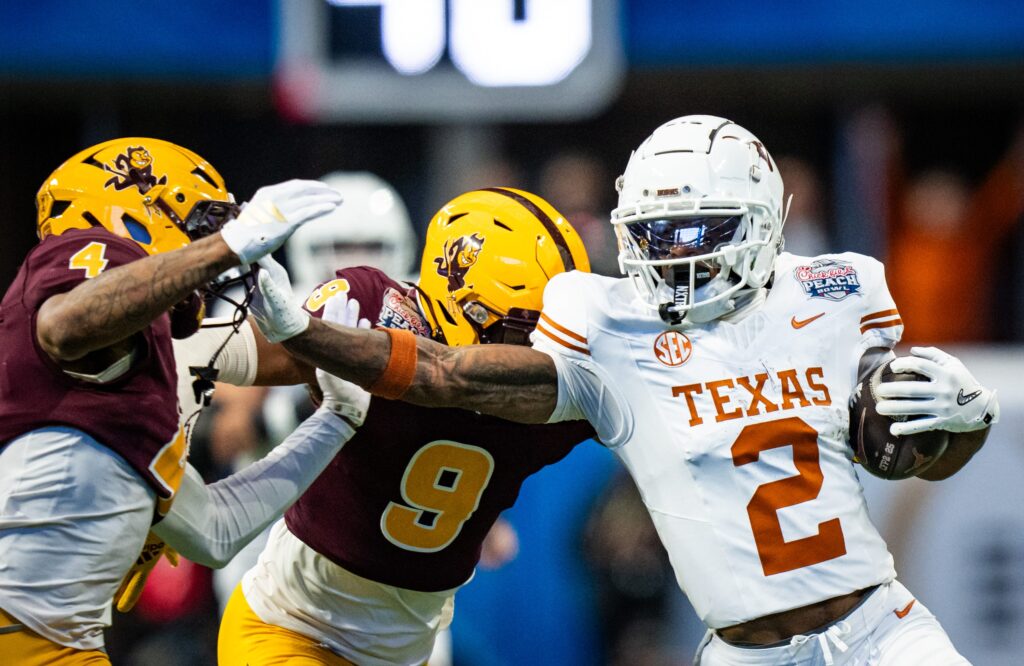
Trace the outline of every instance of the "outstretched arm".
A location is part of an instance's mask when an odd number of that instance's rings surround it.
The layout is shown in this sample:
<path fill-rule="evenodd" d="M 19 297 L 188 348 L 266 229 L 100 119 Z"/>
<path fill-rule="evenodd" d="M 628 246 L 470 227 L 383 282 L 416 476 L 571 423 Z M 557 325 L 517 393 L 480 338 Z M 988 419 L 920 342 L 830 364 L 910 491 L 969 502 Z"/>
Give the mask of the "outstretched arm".
<path fill-rule="evenodd" d="M 52 358 L 65 361 L 76 360 L 91 352 L 108 347 L 144 329 L 155 319 L 222 272 L 238 263 L 238 258 L 218 234 L 196 242 L 180 250 L 152 256 L 111 269 L 81 283 L 66 293 L 54 295 L 41 304 L 37 319 L 37 335 L 40 345 Z"/>
<path fill-rule="evenodd" d="M 145 329 L 152 321 L 228 268 L 254 261 L 280 247 L 297 227 L 335 209 L 341 202 L 340 194 L 321 182 L 293 180 L 259 189 L 238 217 L 229 221 L 218 233 L 177 250 L 146 257 L 104 272 L 79 284 L 68 292 L 52 296 L 39 307 L 36 336 L 44 351 L 57 361 L 75 361 L 92 352 L 110 347 Z"/>
<path fill-rule="evenodd" d="M 280 516 L 316 479 L 364 421 L 370 402 L 370 395 L 353 384 L 317 371 L 317 382 L 324 398 L 321 407 L 263 459 L 208 487 L 191 467 L 187 467 L 185 478 L 170 512 L 162 522 L 154 526 L 153 531 L 171 547 L 192 560 L 213 567 L 223 566 L 261 531 Z"/>
<path fill-rule="evenodd" d="M 435 407 L 459 407 L 525 423 L 544 423 L 552 415 L 558 399 L 558 379 L 553 361 L 548 355 L 526 347 L 506 345 L 475 345 L 463 347 L 449 347 L 421 337 L 416 337 L 415 372 L 410 385 L 400 399 L 419 405 Z M 283 342 L 288 350 L 306 362 L 370 389 L 383 375 L 392 352 L 392 342 L 385 332 L 339 327 L 311 318 L 307 330 Z"/>
<path fill-rule="evenodd" d="M 235 554 L 278 517 L 306 490 L 354 433 L 354 428 L 322 407 L 284 441 L 265 457 L 252 465 L 214 484 L 207 485 L 189 464 L 181 487 L 169 514 L 159 523 L 152 530 L 171 547 L 192 561 L 215 568 L 224 567 Z"/>
<path fill-rule="evenodd" d="M 502 345 L 474 345 L 463 347 L 450 347 L 404 332 L 396 332 L 402 339 L 385 332 L 337 326 L 312 318 L 295 304 L 287 272 L 269 257 L 260 261 L 259 294 L 252 304 L 251 313 L 269 342 L 280 342 L 299 359 L 362 386 L 373 393 L 425 406 L 463 408 L 526 423 L 545 423 L 556 408 L 558 397 L 558 375 L 553 361 L 545 354 L 526 347 Z M 325 303 L 324 319 L 344 322 L 344 310 L 350 306 L 342 293 Z M 393 349 L 396 340 L 405 342 Z"/>

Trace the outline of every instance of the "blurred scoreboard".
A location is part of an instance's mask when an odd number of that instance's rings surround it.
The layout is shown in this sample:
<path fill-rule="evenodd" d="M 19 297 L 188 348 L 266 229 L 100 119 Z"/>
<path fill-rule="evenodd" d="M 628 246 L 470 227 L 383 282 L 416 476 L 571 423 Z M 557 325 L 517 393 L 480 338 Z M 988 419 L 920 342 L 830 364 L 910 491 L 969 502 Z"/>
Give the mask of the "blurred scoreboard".
<path fill-rule="evenodd" d="M 624 69 L 617 0 L 297 0 L 279 3 L 280 29 L 275 85 L 283 109 L 298 119 L 322 121 L 476 121 L 561 119 L 584 117 L 601 111 L 617 95 Z"/>

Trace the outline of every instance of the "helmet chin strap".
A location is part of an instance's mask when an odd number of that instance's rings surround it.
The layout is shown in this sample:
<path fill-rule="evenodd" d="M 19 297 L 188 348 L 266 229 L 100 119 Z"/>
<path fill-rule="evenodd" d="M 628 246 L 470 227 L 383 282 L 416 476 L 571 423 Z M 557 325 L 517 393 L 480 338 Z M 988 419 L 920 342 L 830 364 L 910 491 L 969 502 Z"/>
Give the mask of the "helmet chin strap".
<path fill-rule="evenodd" d="M 736 298 L 750 290 L 742 290 L 733 298 L 726 298 L 710 302 L 706 302 L 730 288 L 730 281 L 724 277 L 705 277 L 698 274 L 692 295 L 690 292 L 690 265 L 671 267 L 671 273 L 665 276 L 665 287 L 672 291 L 672 301 L 659 304 L 659 314 L 663 321 L 671 325 L 680 325 L 684 323 L 703 324 L 725 316 L 736 308 Z"/>

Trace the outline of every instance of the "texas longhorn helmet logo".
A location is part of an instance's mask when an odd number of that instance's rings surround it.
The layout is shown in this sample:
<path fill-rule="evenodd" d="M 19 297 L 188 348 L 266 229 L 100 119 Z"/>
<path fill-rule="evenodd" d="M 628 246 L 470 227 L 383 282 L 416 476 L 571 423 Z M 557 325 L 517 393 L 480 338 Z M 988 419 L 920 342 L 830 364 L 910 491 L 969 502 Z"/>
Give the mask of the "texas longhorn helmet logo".
<path fill-rule="evenodd" d="M 135 186 L 140 193 L 144 194 L 157 185 L 164 185 L 167 181 L 167 176 L 156 177 L 153 173 L 152 156 L 144 146 L 133 147 L 129 146 L 126 151 L 115 158 L 112 165 L 108 164 L 103 165 L 105 170 L 114 174 L 104 185 L 105 187 L 113 186 L 115 190 L 123 190 Z"/>
<path fill-rule="evenodd" d="M 448 292 L 454 292 L 466 286 L 465 277 L 470 268 L 476 264 L 485 239 L 477 233 L 447 240 L 444 245 L 442 257 L 437 257 L 433 260 L 437 265 L 437 274 L 448 279 Z"/>

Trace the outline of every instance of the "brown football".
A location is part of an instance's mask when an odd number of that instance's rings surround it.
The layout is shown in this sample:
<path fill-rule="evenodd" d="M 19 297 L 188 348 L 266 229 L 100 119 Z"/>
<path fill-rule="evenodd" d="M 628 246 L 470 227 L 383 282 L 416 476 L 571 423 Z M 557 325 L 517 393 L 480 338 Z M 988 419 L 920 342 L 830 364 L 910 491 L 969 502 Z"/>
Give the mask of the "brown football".
<path fill-rule="evenodd" d="M 933 464 L 946 449 L 949 439 L 949 432 L 938 430 L 897 437 L 890 434 L 890 426 L 893 422 L 917 418 L 912 416 L 890 417 L 878 414 L 876 408 L 877 399 L 876 390 L 881 383 L 896 381 L 927 381 L 926 377 L 913 373 L 893 373 L 889 367 L 890 363 L 884 363 L 856 387 L 850 414 L 850 445 L 853 449 L 856 460 L 871 474 L 887 480 L 905 479 L 920 474 Z"/>

